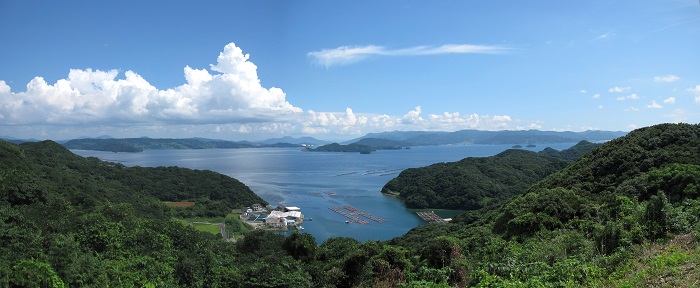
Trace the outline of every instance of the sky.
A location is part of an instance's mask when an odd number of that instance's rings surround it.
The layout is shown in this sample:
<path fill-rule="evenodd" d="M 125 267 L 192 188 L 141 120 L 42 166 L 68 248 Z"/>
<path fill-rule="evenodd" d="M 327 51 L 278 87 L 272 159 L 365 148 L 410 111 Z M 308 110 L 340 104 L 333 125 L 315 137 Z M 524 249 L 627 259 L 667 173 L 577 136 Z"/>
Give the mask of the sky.
<path fill-rule="evenodd" d="M 241 1 L 0 1 L 0 137 L 63 140 L 90 136 L 173 138 L 201 137 L 231 140 L 260 140 L 284 136 L 308 136 L 328 140 L 347 140 L 373 132 L 392 131 L 523 130 L 573 131 L 596 130 L 626 131 L 661 123 L 699 123 L 700 115 L 700 3 L 696 0 L 602 0 L 580 1 L 557 0 L 383 1 L 319 1 L 315 0 Z"/>

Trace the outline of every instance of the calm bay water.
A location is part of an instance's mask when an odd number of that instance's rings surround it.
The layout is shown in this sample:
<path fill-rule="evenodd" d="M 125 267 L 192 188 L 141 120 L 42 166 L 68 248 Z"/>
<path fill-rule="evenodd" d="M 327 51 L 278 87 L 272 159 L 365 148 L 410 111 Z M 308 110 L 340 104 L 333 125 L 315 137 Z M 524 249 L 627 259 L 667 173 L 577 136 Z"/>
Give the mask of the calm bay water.
<path fill-rule="evenodd" d="M 407 150 L 385 150 L 366 155 L 355 153 L 304 152 L 297 148 L 223 149 L 188 150 L 149 150 L 139 153 L 119 153 L 79 150 L 72 152 L 85 157 L 92 156 L 106 161 L 122 163 L 127 166 L 155 167 L 160 166 L 174 166 L 218 172 L 235 178 L 249 186 L 254 192 L 274 206 L 280 204 L 300 207 L 305 217 L 304 232 L 312 234 L 320 243 L 331 237 L 351 237 L 363 242 L 367 240 L 387 240 L 404 234 L 412 228 L 425 224 L 413 211 L 404 207 L 402 202 L 395 198 L 381 195 L 380 191 L 384 184 L 396 176 L 402 169 L 426 166 L 434 163 L 457 161 L 467 157 L 483 157 L 498 154 L 513 145 L 450 145 L 417 147 Z M 370 224 L 345 223 L 346 218 L 330 210 L 329 207 L 348 205 L 385 219 L 384 223 L 370 222 Z M 548 146 L 559 150 L 571 147 L 574 143 L 539 145 L 528 150 L 539 151 Z M 337 195 L 328 195 L 325 191 L 332 191 Z"/>

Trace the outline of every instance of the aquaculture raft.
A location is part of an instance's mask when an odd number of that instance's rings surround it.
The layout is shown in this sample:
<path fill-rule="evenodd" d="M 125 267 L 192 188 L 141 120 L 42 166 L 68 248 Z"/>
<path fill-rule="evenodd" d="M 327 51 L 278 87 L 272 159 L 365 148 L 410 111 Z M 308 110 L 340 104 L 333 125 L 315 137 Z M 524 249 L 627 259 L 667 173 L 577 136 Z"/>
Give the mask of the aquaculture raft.
<path fill-rule="evenodd" d="M 354 214 L 343 211 L 343 207 L 329 207 L 329 209 L 348 218 L 353 222 L 361 224 L 369 224 L 369 221 L 362 219 L 361 219 Z"/>
<path fill-rule="evenodd" d="M 447 223 L 447 221 L 431 211 L 432 212 L 416 212 L 419 217 L 428 222 L 433 223 Z"/>
<path fill-rule="evenodd" d="M 363 216 L 369 219 L 377 222 L 380 223 L 384 222 L 385 220 L 381 218 L 368 213 L 355 208 L 350 206 L 343 206 L 343 208 L 356 214 L 359 215 Z"/>

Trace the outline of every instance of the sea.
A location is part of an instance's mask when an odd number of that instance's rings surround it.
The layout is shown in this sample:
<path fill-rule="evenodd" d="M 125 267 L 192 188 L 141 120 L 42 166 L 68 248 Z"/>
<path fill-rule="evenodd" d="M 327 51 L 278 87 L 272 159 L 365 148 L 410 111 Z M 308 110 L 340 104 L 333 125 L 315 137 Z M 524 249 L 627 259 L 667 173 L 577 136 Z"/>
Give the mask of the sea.
<path fill-rule="evenodd" d="M 127 166 L 156 167 L 161 166 L 176 166 L 193 169 L 214 171 L 234 178 L 242 182 L 273 206 L 282 205 L 299 207 L 305 218 L 301 232 L 311 234 L 319 244 L 333 237 L 349 237 L 362 241 L 387 240 L 403 235 L 413 228 L 427 223 L 417 216 L 415 212 L 424 210 L 407 209 L 399 199 L 381 194 L 381 188 L 404 169 L 427 166 L 438 162 L 453 162 L 469 157 L 481 157 L 492 156 L 512 147 L 512 145 L 442 145 L 413 147 L 402 150 L 381 150 L 368 154 L 333 152 L 307 152 L 297 148 L 259 148 L 180 150 L 147 150 L 137 153 L 117 153 L 100 151 L 72 150 L 72 152 L 85 157 L 96 157 L 102 160 L 120 163 Z M 346 223 L 346 217 L 329 208 L 350 206 L 383 219 L 383 223 L 367 219 L 369 224 Z M 521 148 L 533 151 L 540 151 L 547 147 L 563 151 L 576 143 L 554 143 Z M 451 217 L 463 211 L 434 210 L 443 217 Z"/>

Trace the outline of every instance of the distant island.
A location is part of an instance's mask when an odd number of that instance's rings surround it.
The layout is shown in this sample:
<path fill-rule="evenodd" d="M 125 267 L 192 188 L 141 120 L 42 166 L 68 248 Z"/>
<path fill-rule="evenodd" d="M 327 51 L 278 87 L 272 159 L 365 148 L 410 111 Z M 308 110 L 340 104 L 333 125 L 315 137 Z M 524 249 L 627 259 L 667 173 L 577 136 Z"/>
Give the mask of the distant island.
<path fill-rule="evenodd" d="M 69 149 L 120 152 L 141 152 L 145 150 L 191 149 L 219 149 L 242 148 L 281 147 L 305 147 L 300 144 L 281 143 L 267 144 L 258 144 L 247 142 L 238 142 L 200 138 L 170 139 L 136 138 L 110 139 L 96 139 L 89 138 L 85 139 L 76 139 L 65 142 L 63 146 Z"/>
<path fill-rule="evenodd" d="M 377 150 L 371 146 L 354 143 L 345 145 L 343 145 L 336 143 L 324 145 L 316 148 L 306 148 L 305 151 L 316 152 L 358 152 L 361 154 L 369 154 Z"/>

